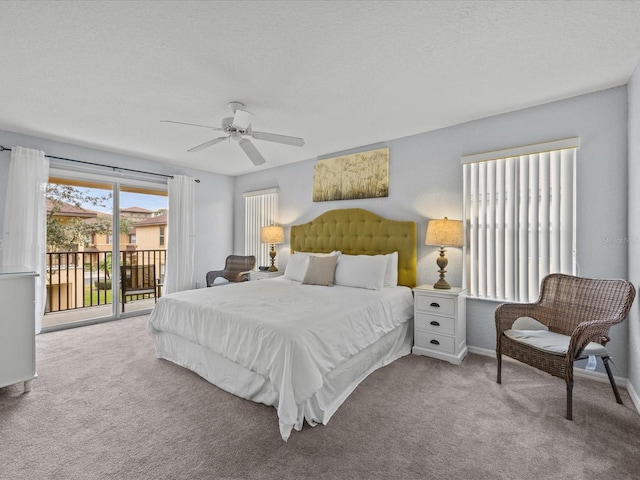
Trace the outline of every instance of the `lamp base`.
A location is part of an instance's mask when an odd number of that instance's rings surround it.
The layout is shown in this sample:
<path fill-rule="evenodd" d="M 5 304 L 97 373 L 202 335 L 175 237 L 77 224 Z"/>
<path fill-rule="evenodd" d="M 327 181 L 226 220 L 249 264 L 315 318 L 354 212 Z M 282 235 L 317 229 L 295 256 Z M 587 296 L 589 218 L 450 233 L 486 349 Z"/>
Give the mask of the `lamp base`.
<path fill-rule="evenodd" d="M 268 271 L 273 272 L 277 272 L 278 270 L 275 264 L 276 251 L 275 250 L 274 244 L 271 244 L 271 248 L 269 252 L 271 263 L 270 267 L 269 267 Z"/>
<path fill-rule="evenodd" d="M 433 288 L 438 289 L 451 289 L 450 283 L 449 285 L 447 281 L 442 278 L 436 282 L 433 286 Z"/>
<path fill-rule="evenodd" d="M 445 279 L 445 275 L 446 271 L 445 269 L 448 264 L 448 261 L 445 255 L 446 250 L 445 250 L 444 246 L 440 246 L 440 253 L 437 259 L 437 264 L 439 268 L 438 273 L 439 271 L 439 280 L 432 286 L 436 289 L 451 289 L 451 287 Z"/>

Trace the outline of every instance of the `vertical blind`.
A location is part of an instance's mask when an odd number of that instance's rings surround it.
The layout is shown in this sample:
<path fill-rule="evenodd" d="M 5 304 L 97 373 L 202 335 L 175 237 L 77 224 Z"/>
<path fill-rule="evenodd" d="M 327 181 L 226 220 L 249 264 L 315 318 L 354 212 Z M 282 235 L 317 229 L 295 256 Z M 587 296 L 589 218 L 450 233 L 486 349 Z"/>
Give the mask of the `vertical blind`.
<path fill-rule="evenodd" d="M 260 229 L 264 226 L 269 226 L 276 223 L 278 216 L 278 188 L 249 192 L 244 193 L 245 205 L 245 255 L 254 255 L 256 258 L 256 266 L 265 266 L 270 264 L 269 249 L 269 245 L 261 243 L 260 238 Z"/>
<path fill-rule="evenodd" d="M 521 302 L 532 302 L 538 298 L 540 281 L 546 275 L 554 272 L 575 274 L 575 207 L 576 155 L 579 139 L 573 138 L 462 157 L 465 206 L 463 211 L 468 239 L 468 294 L 472 297 Z"/>

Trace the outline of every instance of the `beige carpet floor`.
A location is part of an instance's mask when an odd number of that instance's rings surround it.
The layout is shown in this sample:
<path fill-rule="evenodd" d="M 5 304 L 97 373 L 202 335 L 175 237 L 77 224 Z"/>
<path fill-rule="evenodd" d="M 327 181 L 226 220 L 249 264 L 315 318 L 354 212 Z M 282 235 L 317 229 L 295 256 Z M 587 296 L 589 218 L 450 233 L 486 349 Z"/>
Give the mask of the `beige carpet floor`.
<path fill-rule="evenodd" d="M 640 417 L 625 389 L 621 392 L 625 405 L 616 404 L 609 385 L 579 378 L 575 387 L 574 422 L 564 419 L 565 389 L 562 381 L 511 361 L 504 365 L 502 386 L 495 383 L 495 359 L 470 354 L 460 367 L 425 357 L 409 355 L 372 374 L 355 390 L 326 426 L 305 427 L 299 432 L 293 432 L 287 444 L 280 439 L 275 409 L 232 396 L 184 369 L 154 356 L 153 344 L 145 329 L 146 316 L 37 336 L 38 375 L 31 393 L 22 395 L 22 385 L 0 389 L 0 478 L 8 480 L 29 479 L 546 479 L 640 479 Z"/>

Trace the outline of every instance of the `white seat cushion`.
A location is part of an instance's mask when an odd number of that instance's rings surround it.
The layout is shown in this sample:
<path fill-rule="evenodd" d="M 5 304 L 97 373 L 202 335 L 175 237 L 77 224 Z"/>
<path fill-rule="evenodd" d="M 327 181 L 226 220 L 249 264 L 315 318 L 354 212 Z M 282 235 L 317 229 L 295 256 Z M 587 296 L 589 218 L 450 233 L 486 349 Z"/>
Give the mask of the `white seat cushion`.
<path fill-rule="evenodd" d="M 548 327 L 540 322 L 534 318 L 526 316 L 516 318 L 512 325 L 512 329 L 517 330 L 543 330 L 548 331 Z"/>
<path fill-rule="evenodd" d="M 546 352 L 563 356 L 567 353 L 570 341 L 570 336 L 544 330 L 525 330 L 509 329 L 504 332 L 505 336 L 513 340 L 533 347 Z M 603 346 L 594 342 L 590 342 L 581 354 L 585 356 L 591 355 L 598 356 L 610 356 L 608 350 Z"/>

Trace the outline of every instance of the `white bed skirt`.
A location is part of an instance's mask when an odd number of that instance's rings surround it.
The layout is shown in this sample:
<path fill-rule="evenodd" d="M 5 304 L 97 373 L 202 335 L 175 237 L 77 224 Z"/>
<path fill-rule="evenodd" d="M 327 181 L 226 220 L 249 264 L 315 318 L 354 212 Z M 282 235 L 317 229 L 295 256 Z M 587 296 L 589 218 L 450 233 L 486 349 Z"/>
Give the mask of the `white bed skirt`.
<path fill-rule="evenodd" d="M 409 353 L 413 342 L 413 321 L 407 321 L 383 337 L 377 342 L 352 357 L 327 374 L 323 379 L 323 386 L 310 398 L 298 405 L 298 413 L 296 423 L 288 426 L 280 421 L 280 432 L 283 439 L 287 439 L 292 429 L 301 430 L 304 420 L 312 427 L 319 423 L 326 424 L 338 408 L 361 382 L 374 371 Z M 169 333 L 156 331 L 152 334 L 156 347 L 156 357 L 168 360 L 193 371 L 215 385 L 237 396 L 277 408 L 278 392 L 268 379 L 193 342 Z"/>

